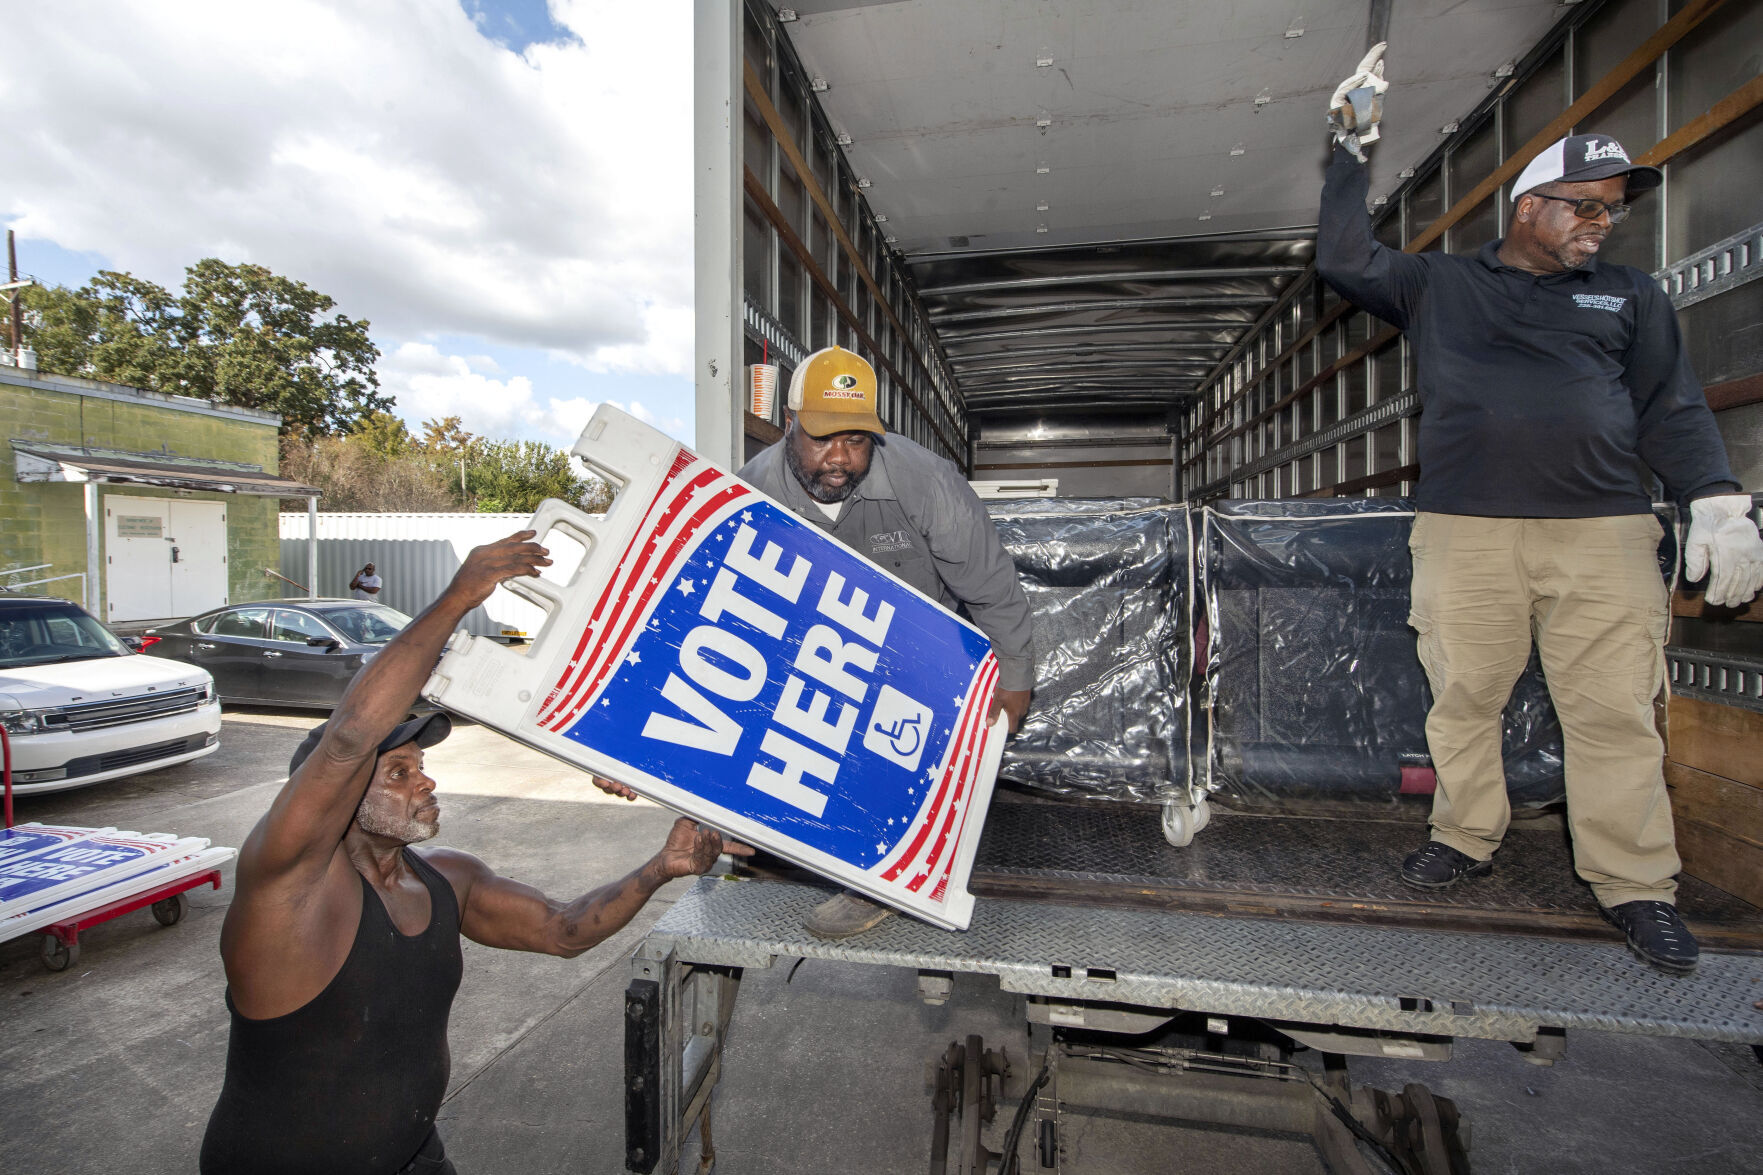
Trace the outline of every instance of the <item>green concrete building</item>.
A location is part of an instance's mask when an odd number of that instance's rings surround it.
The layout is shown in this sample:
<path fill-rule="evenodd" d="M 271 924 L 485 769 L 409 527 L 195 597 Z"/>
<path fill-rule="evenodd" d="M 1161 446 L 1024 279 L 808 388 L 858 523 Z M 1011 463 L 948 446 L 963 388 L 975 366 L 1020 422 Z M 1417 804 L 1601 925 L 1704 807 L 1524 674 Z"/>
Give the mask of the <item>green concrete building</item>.
<path fill-rule="evenodd" d="M 0 589 L 60 596 L 80 602 L 106 622 L 124 624 L 186 616 L 226 603 L 280 596 L 264 569 L 279 566 L 278 498 L 306 498 L 311 507 L 319 491 L 277 476 L 279 415 L 273 413 L 0 365 L 0 585 Z"/>

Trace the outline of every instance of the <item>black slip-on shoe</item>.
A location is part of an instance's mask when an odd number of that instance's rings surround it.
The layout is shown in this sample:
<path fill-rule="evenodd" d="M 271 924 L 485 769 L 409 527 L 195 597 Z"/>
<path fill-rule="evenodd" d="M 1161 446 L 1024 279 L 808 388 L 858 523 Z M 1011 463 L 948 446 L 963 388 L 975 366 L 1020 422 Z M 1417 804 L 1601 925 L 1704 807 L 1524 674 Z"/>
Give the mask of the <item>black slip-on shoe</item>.
<path fill-rule="evenodd" d="M 1487 876 L 1493 871 L 1492 859 L 1479 861 L 1438 841 L 1430 841 L 1421 848 L 1408 856 L 1401 865 L 1400 876 L 1404 883 L 1420 888 L 1435 889 L 1447 887 L 1465 879 Z"/>
<path fill-rule="evenodd" d="M 1609 907 L 1599 906 L 1601 914 L 1624 933 L 1629 948 L 1634 955 L 1663 973 L 1675 976 L 1690 975 L 1699 961 L 1699 946 L 1672 903 L 1655 900 L 1636 900 Z"/>
<path fill-rule="evenodd" d="M 803 919 L 803 925 L 812 936 L 825 940 L 839 940 L 855 936 L 872 928 L 894 913 L 893 909 L 846 890 L 813 908 Z"/>

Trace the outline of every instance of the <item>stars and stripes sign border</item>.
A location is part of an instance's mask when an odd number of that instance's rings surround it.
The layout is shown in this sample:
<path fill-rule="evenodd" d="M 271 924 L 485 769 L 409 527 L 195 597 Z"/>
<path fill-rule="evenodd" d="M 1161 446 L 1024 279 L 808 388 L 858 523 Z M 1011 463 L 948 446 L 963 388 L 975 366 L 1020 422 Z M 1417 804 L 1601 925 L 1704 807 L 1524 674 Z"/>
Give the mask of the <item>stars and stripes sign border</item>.
<path fill-rule="evenodd" d="M 544 730 L 561 733 L 595 701 L 655 607 L 674 569 L 687 557 L 697 535 L 708 532 L 728 512 L 755 493 L 749 486 L 680 446 L 632 542 L 592 608 L 569 660 L 538 708 L 534 721 Z"/>

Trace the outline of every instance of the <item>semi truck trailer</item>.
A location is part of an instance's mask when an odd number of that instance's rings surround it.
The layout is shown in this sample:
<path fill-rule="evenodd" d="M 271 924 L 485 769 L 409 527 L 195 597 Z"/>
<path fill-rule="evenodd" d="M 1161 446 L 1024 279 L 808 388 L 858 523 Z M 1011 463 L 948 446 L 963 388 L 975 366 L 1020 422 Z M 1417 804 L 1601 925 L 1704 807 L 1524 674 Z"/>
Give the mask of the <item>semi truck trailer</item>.
<path fill-rule="evenodd" d="M 1352 1085 L 1347 1057 L 1449 1059 L 1459 1039 L 1507 1040 L 1540 1065 L 1557 1061 L 1578 1029 L 1763 1045 L 1763 605 L 1715 609 L 1681 579 L 1676 504 L 1661 501 L 1660 575 L 1673 586 L 1668 695 L 1658 698 L 1683 876 L 1678 901 L 1706 950 L 1694 977 L 1665 977 L 1632 960 L 1573 871 L 1561 821 L 1560 733 L 1534 663 L 1504 716 L 1509 790 L 1520 817 L 1489 883 L 1428 895 L 1399 885 L 1395 866 L 1424 836 L 1434 778 L 1422 729 L 1428 697 L 1405 618 L 1420 405 L 1410 340 L 1328 288 L 1314 265 L 1330 94 L 1372 44 L 1389 42 L 1384 123 L 1368 164 L 1375 235 L 1390 248 L 1471 252 L 1507 231 L 1516 176 L 1542 146 L 1573 132 L 1610 133 L 1667 178 L 1608 242 L 1602 258 L 1652 273 L 1672 301 L 1738 478 L 1763 482 L 1763 123 L 1757 63 L 1763 7 L 1745 0 L 1540 0 L 1193 4 L 1084 0 L 696 0 L 696 448 L 731 469 L 781 436 L 782 404 L 749 394 L 752 365 L 775 364 L 780 388 L 807 353 L 837 343 L 875 366 L 884 422 L 960 466 L 975 483 L 1057 484 L 1057 496 L 989 503 L 1035 608 L 1040 674 L 1028 719 L 1006 757 L 974 873 L 975 923 L 958 933 L 900 918 L 839 944 L 810 938 L 800 918 L 826 891 L 790 873 L 705 880 L 658 923 L 636 952 L 626 1004 L 626 1161 L 632 1172 L 714 1165 L 709 1119 L 742 973 L 816 958 L 914 970 L 925 1001 L 947 1000 L 960 974 L 985 976 L 1022 997 L 1029 1050 L 1009 1064 L 977 1038 L 953 1044 L 928 1081 L 942 1124 L 925 1138 L 931 1170 L 1081 1169 L 1061 1145 L 1062 1116 L 1078 1107 L 1305 1135 L 1333 1171 L 1468 1169 L 1456 1108 L 1416 1085 L 1397 1095 Z"/>

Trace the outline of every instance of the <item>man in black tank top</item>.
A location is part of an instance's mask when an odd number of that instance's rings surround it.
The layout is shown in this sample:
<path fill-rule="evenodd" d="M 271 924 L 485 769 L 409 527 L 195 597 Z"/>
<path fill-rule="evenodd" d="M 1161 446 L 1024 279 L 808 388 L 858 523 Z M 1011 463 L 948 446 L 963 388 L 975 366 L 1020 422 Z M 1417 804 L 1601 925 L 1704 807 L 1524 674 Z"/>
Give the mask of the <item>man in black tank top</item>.
<path fill-rule="evenodd" d="M 423 772 L 423 750 L 446 737 L 452 725 L 441 713 L 402 722 L 458 622 L 508 577 L 535 574 L 550 561 L 530 530 L 472 551 L 444 594 L 359 673 L 328 721 L 313 730 L 293 755 L 289 779 L 240 849 L 234 895 L 221 935 L 231 1027 L 224 1087 L 208 1125 L 199 1161 L 203 1175 L 396 1175 L 403 1172 L 453 1172 L 433 1125 L 449 1076 L 447 1021 L 461 975 L 460 933 L 484 945 L 574 957 L 620 930 L 666 880 L 705 872 L 722 852 L 751 853 L 688 819 L 677 820 L 660 852 L 625 878 L 564 903 L 496 874 L 470 854 L 444 848 L 420 853 L 408 847 L 437 835 L 439 816 L 433 781 Z"/>

